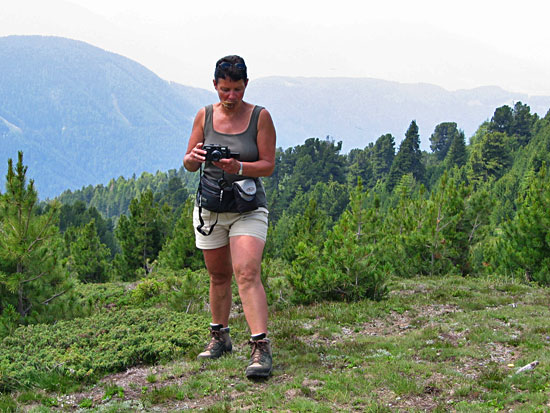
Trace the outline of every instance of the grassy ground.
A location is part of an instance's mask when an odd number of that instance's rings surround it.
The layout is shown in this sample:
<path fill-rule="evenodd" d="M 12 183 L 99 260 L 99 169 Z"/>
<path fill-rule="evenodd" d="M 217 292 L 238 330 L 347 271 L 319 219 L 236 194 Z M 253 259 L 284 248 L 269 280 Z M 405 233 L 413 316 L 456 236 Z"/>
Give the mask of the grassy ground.
<path fill-rule="evenodd" d="M 246 322 L 238 313 L 232 320 L 233 353 L 219 360 L 199 363 L 193 355 L 164 365 L 134 367 L 125 372 L 106 377 L 93 386 L 70 392 L 48 392 L 31 390 L 0 397 L 0 411 L 87 411 L 110 412 L 199 410 L 215 412 L 259 411 L 358 411 L 362 412 L 427 411 L 490 412 L 498 411 L 550 412 L 550 291 L 510 280 L 454 278 L 393 280 L 389 298 L 380 302 L 326 303 L 305 307 L 294 307 L 271 313 L 270 330 L 274 353 L 274 373 L 268 380 L 250 381 L 243 377 L 248 358 Z M 534 361 L 540 362 L 534 369 L 516 374 L 519 368 Z"/>

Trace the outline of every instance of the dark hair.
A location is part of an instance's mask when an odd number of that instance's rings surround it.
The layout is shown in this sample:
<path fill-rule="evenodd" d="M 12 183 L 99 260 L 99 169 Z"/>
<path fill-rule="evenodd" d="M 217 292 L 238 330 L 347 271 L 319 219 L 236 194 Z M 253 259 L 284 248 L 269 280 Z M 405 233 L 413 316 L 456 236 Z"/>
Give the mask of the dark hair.
<path fill-rule="evenodd" d="M 230 55 L 217 60 L 214 76 L 214 80 L 217 82 L 219 78 L 224 78 L 229 77 L 231 80 L 236 81 L 242 80 L 246 81 L 248 79 L 247 74 L 247 70 L 245 62 L 243 58 L 239 56 L 235 55 Z"/>

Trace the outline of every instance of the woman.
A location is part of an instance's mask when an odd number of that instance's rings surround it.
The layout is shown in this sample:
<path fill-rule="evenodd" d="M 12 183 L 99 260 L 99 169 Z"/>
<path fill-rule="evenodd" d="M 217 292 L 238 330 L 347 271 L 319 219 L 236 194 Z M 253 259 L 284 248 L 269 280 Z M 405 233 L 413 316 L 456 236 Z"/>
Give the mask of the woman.
<path fill-rule="evenodd" d="M 241 180 L 250 178 L 255 180 L 258 208 L 249 212 L 212 212 L 195 207 L 194 222 L 197 247 L 203 251 L 206 266 L 210 276 L 211 340 L 204 352 L 199 354 L 198 358 L 217 358 L 232 349 L 228 323 L 232 301 L 231 292 L 232 276 L 234 272 L 245 316 L 250 329 L 252 352 L 250 363 L 246 370 L 246 377 L 265 377 L 270 375 L 272 368 L 271 344 L 267 336 L 267 304 L 265 292 L 260 278 L 261 262 L 268 226 L 265 192 L 259 177 L 272 175 L 275 164 L 276 131 L 267 109 L 247 103 L 243 99 L 248 82 L 246 64 L 240 56 L 227 56 L 217 61 L 213 82 L 219 98 L 219 102 L 201 109 L 195 118 L 184 162 L 185 169 L 195 172 L 204 164 L 204 176 L 213 181 L 223 180 L 224 187 Z M 207 151 L 202 149 L 205 144 L 215 144 L 227 146 L 232 152 L 238 152 L 240 157 L 223 158 L 218 161 L 206 161 Z M 201 221 L 210 223 L 211 233 L 201 230 Z"/>

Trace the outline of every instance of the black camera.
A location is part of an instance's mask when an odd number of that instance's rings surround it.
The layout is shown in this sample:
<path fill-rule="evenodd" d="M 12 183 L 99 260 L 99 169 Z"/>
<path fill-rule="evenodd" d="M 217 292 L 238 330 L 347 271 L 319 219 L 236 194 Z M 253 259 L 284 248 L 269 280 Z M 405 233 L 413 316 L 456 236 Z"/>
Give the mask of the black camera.
<path fill-rule="evenodd" d="M 201 148 L 206 151 L 206 161 L 218 161 L 225 158 L 234 158 L 239 159 L 240 154 L 237 152 L 231 152 L 228 147 L 216 144 L 206 144 Z"/>

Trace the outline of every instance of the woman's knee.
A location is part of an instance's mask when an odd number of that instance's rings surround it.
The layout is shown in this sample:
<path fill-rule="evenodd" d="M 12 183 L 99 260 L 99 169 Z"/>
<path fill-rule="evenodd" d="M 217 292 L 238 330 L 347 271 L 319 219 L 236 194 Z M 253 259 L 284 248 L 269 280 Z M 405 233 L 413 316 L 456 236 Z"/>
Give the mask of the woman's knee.
<path fill-rule="evenodd" d="M 239 288 L 244 287 L 252 286 L 258 283 L 261 283 L 261 276 L 260 278 L 261 271 L 259 267 L 255 266 L 248 265 L 245 265 L 234 268 L 237 283 Z"/>
<path fill-rule="evenodd" d="M 232 280 L 232 272 L 222 271 L 209 271 L 210 281 L 211 284 L 216 286 L 221 285 L 230 284 Z"/>

